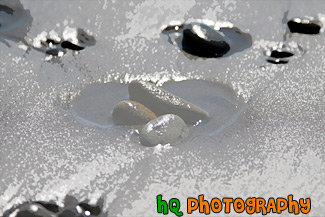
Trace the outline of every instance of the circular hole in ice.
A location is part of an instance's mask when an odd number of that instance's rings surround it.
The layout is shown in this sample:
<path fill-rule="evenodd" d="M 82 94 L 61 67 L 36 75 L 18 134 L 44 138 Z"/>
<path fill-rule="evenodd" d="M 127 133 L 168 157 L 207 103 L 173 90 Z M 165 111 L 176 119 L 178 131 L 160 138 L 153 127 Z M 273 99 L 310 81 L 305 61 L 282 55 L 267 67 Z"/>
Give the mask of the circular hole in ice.
<path fill-rule="evenodd" d="M 190 133 L 189 137 L 200 134 L 214 134 L 219 132 L 226 127 L 234 123 L 245 106 L 244 100 L 236 94 L 236 92 L 230 87 L 224 84 L 216 82 L 203 80 L 187 80 L 179 82 L 171 81 L 165 83 L 162 88 L 200 107 L 209 113 L 209 120 L 190 128 L 191 133 Z M 111 116 L 114 106 L 121 101 L 128 99 L 128 84 L 113 83 L 101 84 L 92 84 L 83 89 L 79 95 L 71 102 L 71 112 L 78 120 L 85 124 L 96 126 L 103 128 L 109 128 L 117 126 L 114 123 Z"/>
<path fill-rule="evenodd" d="M 9 39 L 9 40 L 18 41 L 22 41 L 26 35 L 32 23 L 33 18 L 32 18 L 29 10 L 25 10 L 22 4 L 17 0 L 2 0 L 4 1 L 0 1 L 0 41 L 3 41 Z"/>

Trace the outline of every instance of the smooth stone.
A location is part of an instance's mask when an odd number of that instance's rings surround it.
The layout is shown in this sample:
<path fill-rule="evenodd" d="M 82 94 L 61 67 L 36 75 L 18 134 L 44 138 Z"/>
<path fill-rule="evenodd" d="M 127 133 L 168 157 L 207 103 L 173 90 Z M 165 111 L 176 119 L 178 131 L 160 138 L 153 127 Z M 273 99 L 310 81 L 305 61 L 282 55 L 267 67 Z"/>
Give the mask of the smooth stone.
<path fill-rule="evenodd" d="M 209 114 L 197 106 L 192 104 L 177 96 L 176 96 L 169 92 L 150 83 L 142 81 L 134 81 L 129 84 L 128 88 L 129 94 L 129 99 L 135 101 L 140 102 L 152 111 L 158 116 L 166 114 L 173 114 L 177 115 L 183 119 L 186 123 L 190 125 L 194 125 L 199 123 L 204 120 L 209 119 Z"/>
<path fill-rule="evenodd" d="M 321 22 L 317 20 L 302 19 L 298 18 L 293 18 L 295 19 L 289 20 L 287 24 L 291 33 L 311 34 L 319 34 L 320 30 L 322 26 Z"/>
<path fill-rule="evenodd" d="M 230 46 L 225 40 L 225 36 L 220 32 L 215 30 L 209 26 L 204 24 L 194 23 L 186 25 L 183 31 L 182 48 L 186 52 L 197 56 L 210 58 L 211 57 L 220 57 L 226 54 L 230 50 Z"/>
<path fill-rule="evenodd" d="M 120 102 L 114 107 L 114 109 L 112 115 L 113 119 L 116 124 L 127 125 L 143 125 L 156 118 L 158 117 L 149 109 L 140 103 L 133 101 L 129 100 L 125 100 Z"/>
<path fill-rule="evenodd" d="M 270 55 L 270 57 L 277 58 L 285 58 L 293 56 L 294 54 L 290 52 L 286 51 L 273 50 Z"/>
<path fill-rule="evenodd" d="M 64 48 L 66 48 L 72 50 L 79 51 L 84 49 L 84 47 L 79 46 L 72 43 L 68 41 L 64 41 L 61 43 L 61 47 Z"/>
<path fill-rule="evenodd" d="M 174 143 L 187 137 L 189 133 L 189 129 L 183 120 L 179 116 L 172 114 L 166 114 L 155 119 L 147 123 L 142 129 L 140 133 L 140 141 L 142 145 L 149 146 L 154 146 L 160 144 L 162 145 Z"/>

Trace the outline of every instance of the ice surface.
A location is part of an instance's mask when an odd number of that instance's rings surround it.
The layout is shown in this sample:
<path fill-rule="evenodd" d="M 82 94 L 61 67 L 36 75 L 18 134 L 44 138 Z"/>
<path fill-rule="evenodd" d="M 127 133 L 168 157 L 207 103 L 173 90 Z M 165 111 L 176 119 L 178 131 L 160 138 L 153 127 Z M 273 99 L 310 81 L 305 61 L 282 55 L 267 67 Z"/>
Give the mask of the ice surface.
<path fill-rule="evenodd" d="M 205 198 L 220 197 L 285 197 L 292 193 L 295 198 L 310 197 L 312 201 L 311 216 L 323 216 L 325 209 L 325 134 L 325 78 L 324 33 L 314 36 L 294 34 L 291 39 L 300 45 L 307 53 L 285 65 L 274 65 L 266 62 L 264 52 L 269 43 L 277 44 L 282 41 L 286 26 L 282 21 L 285 12 L 289 10 L 288 18 L 311 16 L 315 17 L 324 12 L 324 5 L 319 1 L 309 1 L 307 8 L 304 1 L 199 1 L 191 0 L 173 1 L 145 0 L 132 2 L 111 0 L 85 1 L 43 1 L 21 0 L 24 10 L 29 10 L 33 20 L 29 31 L 24 38 L 30 45 L 40 32 L 62 32 L 66 26 L 83 29 L 94 36 L 96 44 L 83 50 L 77 55 L 68 52 L 57 62 L 45 62 L 45 54 L 35 50 L 21 49 L 23 43 L 18 40 L 6 41 L 10 46 L 0 42 L 0 201 L 0 215 L 13 205 L 29 200 L 56 200 L 61 202 L 68 193 L 81 200 L 89 199 L 95 203 L 100 196 L 105 199 L 104 206 L 110 216 L 160 216 L 156 211 L 155 196 L 162 193 L 164 198 L 179 197 L 185 211 L 186 197 L 205 194 Z M 104 85 L 112 81 L 124 83 L 137 78 L 159 82 L 174 79 L 179 80 L 205 78 L 226 84 L 245 101 L 245 112 L 239 114 L 235 121 L 213 135 L 198 135 L 187 143 L 163 150 L 158 155 L 156 149 L 141 146 L 128 130 L 117 128 L 105 128 L 85 123 L 79 120 L 70 112 L 71 104 L 78 94 L 95 84 Z M 251 48 L 228 57 L 217 59 L 190 59 L 177 47 L 171 45 L 161 33 L 161 26 L 168 24 L 173 20 L 185 21 L 196 18 L 230 22 L 253 37 L 253 44 Z"/>

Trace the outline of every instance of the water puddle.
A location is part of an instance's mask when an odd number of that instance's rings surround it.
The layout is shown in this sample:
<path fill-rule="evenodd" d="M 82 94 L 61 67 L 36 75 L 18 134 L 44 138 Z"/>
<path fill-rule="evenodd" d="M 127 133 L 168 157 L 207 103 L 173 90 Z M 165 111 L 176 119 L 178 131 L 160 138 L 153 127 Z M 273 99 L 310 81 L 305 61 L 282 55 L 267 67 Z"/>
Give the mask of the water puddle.
<path fill-rule="evenodd" d="M 171 22 L 169 26 L 164 26 L 162 29 L 162 34 L 167 35 L 170 43 L 177 46 L 186 53 L 192 55 L 192 57 L 214 58 L 221 57 L 225 57 L 244 50 L 252 46 L 252 38 L 250 34 L 243 32 L 232 24 L 228 22 L 223 22 L 215 23 L 209 20 L 197 20 L 197 21 L 186 23 L 182 23 L 175 21 Z"/>
<path fill-rule="evenodd" d="M 190 139 L 198 135 L 208 134 L 206 135 L 213 135 L 218 133 L 228 126 L 234 123 L 237 119 L 240 113 L 243 112 L 245 105 L 244 100 L 236 94 L 232 88 L 223 84 L 211 81 L 201 80 L 187 80 L 179 82 L 170 81 L 163 84 L 161 88 L 201 108 L 208 113 L 209 117 L 206 121 L 200 123 L 195 126 L 189 125 L 190 129 L 189 139 Z M 83 89 L 79 95 L 71 102 L 71 107 L 69 111 L 74 117 L 82 123 L 103 128 L 122 127 L 114 123 L 112 116 L 113 108 L 121 101 L 129 99 L 128 88 L 128 84 L 112 83 L 108 83 L 106 84 L 92 84 Z M 125 129 L 130 129 L 129 127 L 125 127 Z"/>
<path fill-rule="evenodd" d="M 32 18 L 29 10 L 25 10 L 22 4 L 17 0 L 4 0 L 0 2 L 0 42 L 4 43 L 8 46 L 10 46 L 6 40 L 16 41 L 14 42 L 24 41 L 24 37 L 25 37 L 28 31 L 31 26 L 33 18 Z"/>
<path fill-rule="evenodd" d="M 290 61 L 289 60 L 301 58 L 305 53 L 305 51 L 299 44 L 292 40 L 291 41 L 287 41 L 274 44 L 276 45 L 271 45 L 266 49 L 264 53 L 267 58 L 266 61 L 273 64 L 286 64 Z"/>
<path fill-rule="evenodd" d="M 305 49 L 295 41 L 295 37 L 300 34 L 311 35 L 315 35 L 320 34 L 321 30 L 323 26 L 322 22 L 314 18 L 294 18 L 289 20 L 288 17 L 289 11 L 286 11 L 283 16 L 282 23 L 287 26 L 285 32 L 284 30 L 283 41 L 279 42 L 275 45 L 270 45 L 264 52 L 265 56 L 267 56 L 266 61 L 273 64 L 287 64 L 290 60 L 300 58 L 306 53 L 306 49 Z"/>

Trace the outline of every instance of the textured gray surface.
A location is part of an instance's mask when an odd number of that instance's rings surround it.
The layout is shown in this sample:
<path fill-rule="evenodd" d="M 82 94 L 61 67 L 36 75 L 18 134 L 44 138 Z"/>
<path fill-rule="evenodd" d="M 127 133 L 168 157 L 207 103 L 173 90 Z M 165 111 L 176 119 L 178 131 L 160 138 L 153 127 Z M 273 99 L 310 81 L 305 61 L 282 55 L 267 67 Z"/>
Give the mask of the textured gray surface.
<path fill-rule="evenodd" d="M 45 61 L 45 54 L 35 50 L 23 51 L 21 42 L 8 41 L 10 47 L 0 42 L 0 196 L 0 213 L 17 203 L 27 200 L 62 200 L 68 192 L 79 199 L 88 198 L 96 202 L 98 197 L 104 197 L 109 216 L 156 216 L 155 196 L 163 193 L 164 198 L 179 197 L 185 207 L 187 197 L 205 194 L 205 198 L 220 197 L 285 197 L 292 193 L 296 198 L 310 197 L 312 201 L 311 216 L 324 216 L 325 200 L 325 134 L 325 79 L 324 34 L 314 36 L 294 35 L 288 41 L 297 42 L 306 52 L 292 59 L 285 65 L 273 65 L 265 61 L 264 51 L 268 46 L 282 41 L 286 27 L 282 21 L 285 12 L 289 10 L 288 17 L 316 16 L 325 11 L 325 5 L 318 1 L 295 1 L 197 1 L 193 0 L 175 1 L 146 0 L 142 1 L 41 1 L 23 0 L 22 4 L 30 13 L 33 18 L 31 27 L 25 38 L 28 43 L 43 31 L 62 33 L 65 27 L 82 28 L 93 34 L 97 42 L 94 46 L 88 47 L 76 55 L 69 52 L 58 61 Z M 68 108 L 76 95 L 91 83 L 107 83 L 112 80 L 127 82 L 138 77 L 154 80 L 200 78 L 213 79 L 228 85 L 245 100 L 245 112 L 240 114 L 233 122 L 215 133 L 199 135 L 183 144 L 169 149 L 159 151 L 138 145 L 130 132 L 124 129 L 92 125 L 75 117 Z M 171 45 L 159 28 L 173 20 L 185 21 L 197 18 L 228 21 L 253 36 L 253 46 L 249 49 L 225 58 L 213 59 L 190 59 L 176 46 Z"/>

